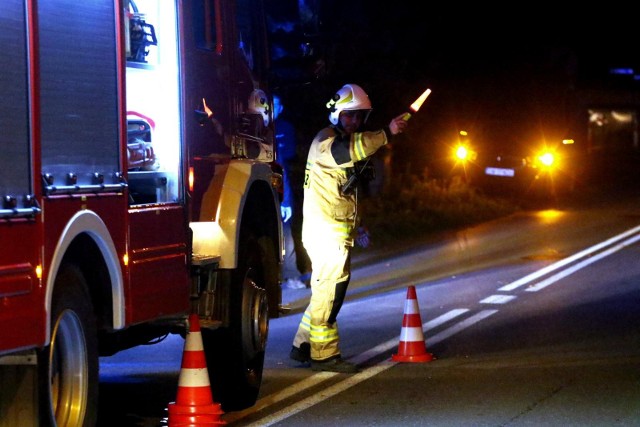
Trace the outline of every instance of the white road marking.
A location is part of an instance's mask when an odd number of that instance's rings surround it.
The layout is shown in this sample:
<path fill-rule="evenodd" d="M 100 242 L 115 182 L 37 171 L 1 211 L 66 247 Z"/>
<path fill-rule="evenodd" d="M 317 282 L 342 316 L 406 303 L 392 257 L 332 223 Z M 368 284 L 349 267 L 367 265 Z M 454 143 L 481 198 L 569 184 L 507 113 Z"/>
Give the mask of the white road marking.
<path fill-rule="evenodd" d="M 258 400 L 255 405 L 244 410 L 230 413 L 224 415 L 224 420 L 229 423 L 236 421 L 272 405 L 284 400 L 305 390 L 315 386 L 339 374 L 330 372 L 320 372 L 311 376 L 281 390 Z"/>
<path fill-rule="evenodd" d="M 501 291 L 510 291 L 535 280 L 570 263 L 575 261 L 612 244 L 629 236 L 640 232 L 640 226 L 637 226 L 607 240 L 584 250 L 535 272 L 498 289 Z"/>
<path fill-rule="evenodd" d="M 504 304 L 516 298 L 516 296 L 508 295 L 492 295 L 488 297 L 481 300 L 480 303 L 489 304 Z"/>
<path fill-rule="evenodd" d="M 587 266 L 628 246 L 640 240 L 640 235 L 637 235 L 607 250 L 597 254 L 583 261 L 552 276 L 534 285 L 527 288 L 526 291 L 531 292 L 538 291 Z"/>
<path fill-rule="evenodd" d="M 292 416 L 319 403 L 392 367 L 399 363 L 388 359 L 365 369 L 313 395 L 295 403 L 277 412 L 255 421 L 251 426 L 269 426 Z M 224 419 L 229 423 L 245 417 L 323 382 L 339 374 L 321 371 L 278 392 L 258 400 L 254 406 L 243 411 L 225 414 Z M 535 280 L 562 267 L 635 234 L 640 232 L 640 225 L 625 232 L 535 272 L 498 289 L 500 291 L 510 291 Z M 592 263 L 616 252 L 640 240 L 640 234 L 627 240 L 525 289 L 531 292 L 537 291 L 559 280 Z M 424 340 L 432 345 L 440 342 L 498 312 L 498 310 L 483 310 Z M 350 359 L 352 363 L 361 364 L 393 348 L 399 342 L 397 338 L 380 344 Z M 469 311 L 469 309 L 454 309 L 422 325 L 424 330 L 433 329 L 442 324 Z M 506 295 L 492 295 L 480 301 L 480 303 L 503 304 L 515 299 L 517 297 Z"/>
<path fill-rule="evenodd" d="M 344 380 L 325 389 L 319 391 L 315 394 L 297 402 L 279 411 L 260 419 L 248 426 L 269 426 L 292 416 L 342 392 L 394 366 L 398 363 L 391 360 L 386 360 L 377 364 L 349 377 Z"/>
<path fill-rule="evenodd" d="M 352 362 L 356 364 L 361 364 L 377 356 L 382 353 L 386 352 L 397 346 L 400 338 L 394 338 L 378 345 L 377 346 L 349 359 Z M 426 331 L 433 329 L 446 322 L 468 311 L 468 309 L 454 309 L 430 321 L 423 324 L 423 330 Z"/>
<path fill-rule="evenodd" d="M 242 411 L 225 414 L 225 421 L 230 422 L 236 421 L 249 415 L 304 391 L 321 383 L 338 374 L 336 373 L 323 372 L 317 373 L 286 388 L 258 400 L 255 405 Z M 350 363 L 361 364 L 381 354 L 389 351 L 398 345 L 399 338 L 394 338 L 378 345 L 360 354 L 349 359 Z M 468 309 L 454 309 L 423 324 L 423 329 L 427 331 L 435 328 L 469 311 Z M 357 376 L 374 368 L 379 365 L 376 365 L 356 375 Z M 397 362 L 391 362 L 391 367 Z"/>
<path fill-rule="evenodd" d="M 487 317 L 494 314 L 498 312 L 498 310 L 483 310 L 470 317 L 465 319 L 458 323 L 444 330 L 432 337 L 426 340 L 427 342 L 433 345 L 455 334 Z"/>

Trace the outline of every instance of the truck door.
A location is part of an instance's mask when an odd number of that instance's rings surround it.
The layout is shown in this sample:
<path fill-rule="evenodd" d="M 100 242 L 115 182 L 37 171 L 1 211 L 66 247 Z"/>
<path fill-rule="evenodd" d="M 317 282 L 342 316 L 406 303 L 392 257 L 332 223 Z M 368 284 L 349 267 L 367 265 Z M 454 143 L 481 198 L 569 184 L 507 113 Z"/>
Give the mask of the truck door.
<path fill-rule="evenodd" d="M 38 223 L 41 213 L 34 198 L 33 169 L 30 140 L 28 47 L 27 26 L 23 0 L 7 0 L 0 8 L 0 44 L 5 47 L 0 55 L 0 130 L 0 146 L 2 150 L 0 158 L 0 298 L 2 305 L 0 312 L 0 324 L 5 326 L 0 334 L 0 354 L 7 349 L 32 346 L 43 341 L 44 311 L 40 303 L 42 289 L 38 284 L 35 267 L 39 265 L 39 242 Z"/>
<path fill-rule="evenodd" d="M 135 308 L 129 320 L 136 322 L 187 309 L 189 282 L 187 265 L 188 247 L 188 225 L 183 187 L 182 154 L 183 140 L 182 136 L 179 49 L 176 2 L 163 0 L 129 0 L 125 18 L 126 91 L 128 172 L 130 216 L 129 228 L 130 240 L 129 258 L 130 272 L 130 306 Z"/>
<path fill-rule="evenodd" d="M 188 147 L 189 165 L 193 168 L 196 179 L 192 189 L 191 220 L 196 221 L 200 219 L 200 203 L 218 164 L 229 162 L 232 150 L 230 141 L 239 133 L 239 119 L 246 110 L 249 96 L 254 88 L 266 80 L 267 60 L 267 42 L 265 36 L 263 7 L 261 1 L 249 0 L 228 1 L 212 0 L 182 0 L 181 45 L 184 54 L 183 97 L 185 101 L 184 131 Z M 213 126 L 207 122 L 199 126 L 194 110 L 203 110 L 205 101 L 219 126 Z"/>

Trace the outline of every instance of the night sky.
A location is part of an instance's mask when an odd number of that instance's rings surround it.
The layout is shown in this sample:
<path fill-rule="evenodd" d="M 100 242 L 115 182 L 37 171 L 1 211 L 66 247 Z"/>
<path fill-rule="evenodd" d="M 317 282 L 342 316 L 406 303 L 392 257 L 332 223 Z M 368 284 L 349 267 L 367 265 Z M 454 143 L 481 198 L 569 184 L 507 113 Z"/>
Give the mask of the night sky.
<path fill-rule="evenodd" d="M 607 87 L 616 79 L 609 74 L 610 68 L 626 68 L 639 66 L 637 19 L 632 10 L 616 3 L 601 4 L 597 7 L 569 10 L 558 2 L 547 4 L 535 2 L 495 6 L 485 2 L 470 7 L 454 2 L 439 4 L 424 2 L 377 2 L 361 0 L 306 0 L 318 13 L 298 22 L 315 47 L 316 57 L 322 60 L 322 72 L 304 85 L 288 82 L 280 83 L 290 94 L 299 121 L 310 127 L 307 136 L 326 124 L 325 99 L 346 82 L 358 83 L 366 89 L 373 101 L 372 125 L 386 124 L 389 118 L 404 110 L 427 86 L 433 89 L 432 95 L 412 123 L 410 133 L 412 137 L 427 141 L 442 140 L 461 128 L 481 127 L 489 123 L 508 123 L 510 133 L 553 129 L 554 136 L 571 133 L 576 126 L 583 126 L 583 111 L 579 115 L 566 109 L 579 89 L 592 86 Z M 294 0 L 269 0 L 267 4 L 275 19 L 296 20 L 296 14 L 291 12 L 298 2 Z M 631 76 L 626 76 L 623 88 L 636 89 Z"/>
<path fill-rule="evenodd" d="M 471 6 L 449 3 L 440 4 L 425 2 L 377 2 L 362 0 L 306 0 L 315 13 L 306 19 L 297 12 L 298 2 L 293 0 L 269 0 L 267 5 L 273 16 L 283 20 L 297 21 L 307 34 L 318 34 L 312 40 L 321 47 L 329 68 L 328 72 L 338 80 L 342 77 L 379 78 L 421 80 L 451 80 L 482 77 L 507 69 L 511 72 L 582 74 L 588 75 L 606 72 L 609 67 L 628 66 L 637 63 L 638 40 L 637 20 L 632 10 L 615 4 L 572 10 L 560 10 L 559 3 L 513 3 L 509 6 L 494 6 L 485 2 Z"/>

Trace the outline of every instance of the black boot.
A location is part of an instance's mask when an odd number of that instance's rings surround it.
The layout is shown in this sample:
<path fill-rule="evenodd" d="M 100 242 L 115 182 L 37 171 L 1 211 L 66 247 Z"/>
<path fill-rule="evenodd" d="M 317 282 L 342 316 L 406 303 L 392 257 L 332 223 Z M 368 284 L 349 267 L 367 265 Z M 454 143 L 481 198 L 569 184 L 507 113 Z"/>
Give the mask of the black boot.
<path fill-rule="evenodd" d="M 311 360 L 310 353 L 310 343 L 302 343 L 299 348 L 294 346 L 293 345 L 290 354 L 290 358 L 294 360 L 302 363 L 306 363 Z"/>
<path fill-rule="evenodd" d="M 351 363 L 344 360 L 339 356 L 325 360 L 319 361 L 311 360 L 311 367 L 313 371 L 324 371 L 342 373 L 356 373 L 360 371 L 357 366 Z"/>

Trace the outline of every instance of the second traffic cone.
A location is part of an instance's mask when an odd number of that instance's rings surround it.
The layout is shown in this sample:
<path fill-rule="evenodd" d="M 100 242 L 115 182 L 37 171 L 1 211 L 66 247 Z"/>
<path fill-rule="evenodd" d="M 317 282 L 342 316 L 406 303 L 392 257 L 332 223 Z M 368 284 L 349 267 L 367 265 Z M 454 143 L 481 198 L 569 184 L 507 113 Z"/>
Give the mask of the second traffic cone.
<path fill-rule="evenodd" d="M 222 425 L 227 423 L 219 418 L 224 414 L 219 403 L 215 403 L 213 400 L 207 368 L 198 316 L 192 313 L 189 317 L 189 332 L 186 338 L 181 367 L 176 401 L 168 404 L 168 427 L 186 427 Z"/>
<path fill-rule="evenodd" d="M 399 346 L 397 354 L 392 355 L 392 360 L 400 362 L 427 362 L 433 360 L 433 355 L 427 352 L 422 329 L 422 323 L 418 306 L 416 291 L 414 286 L 409 286 L 406 299 Z"/>

